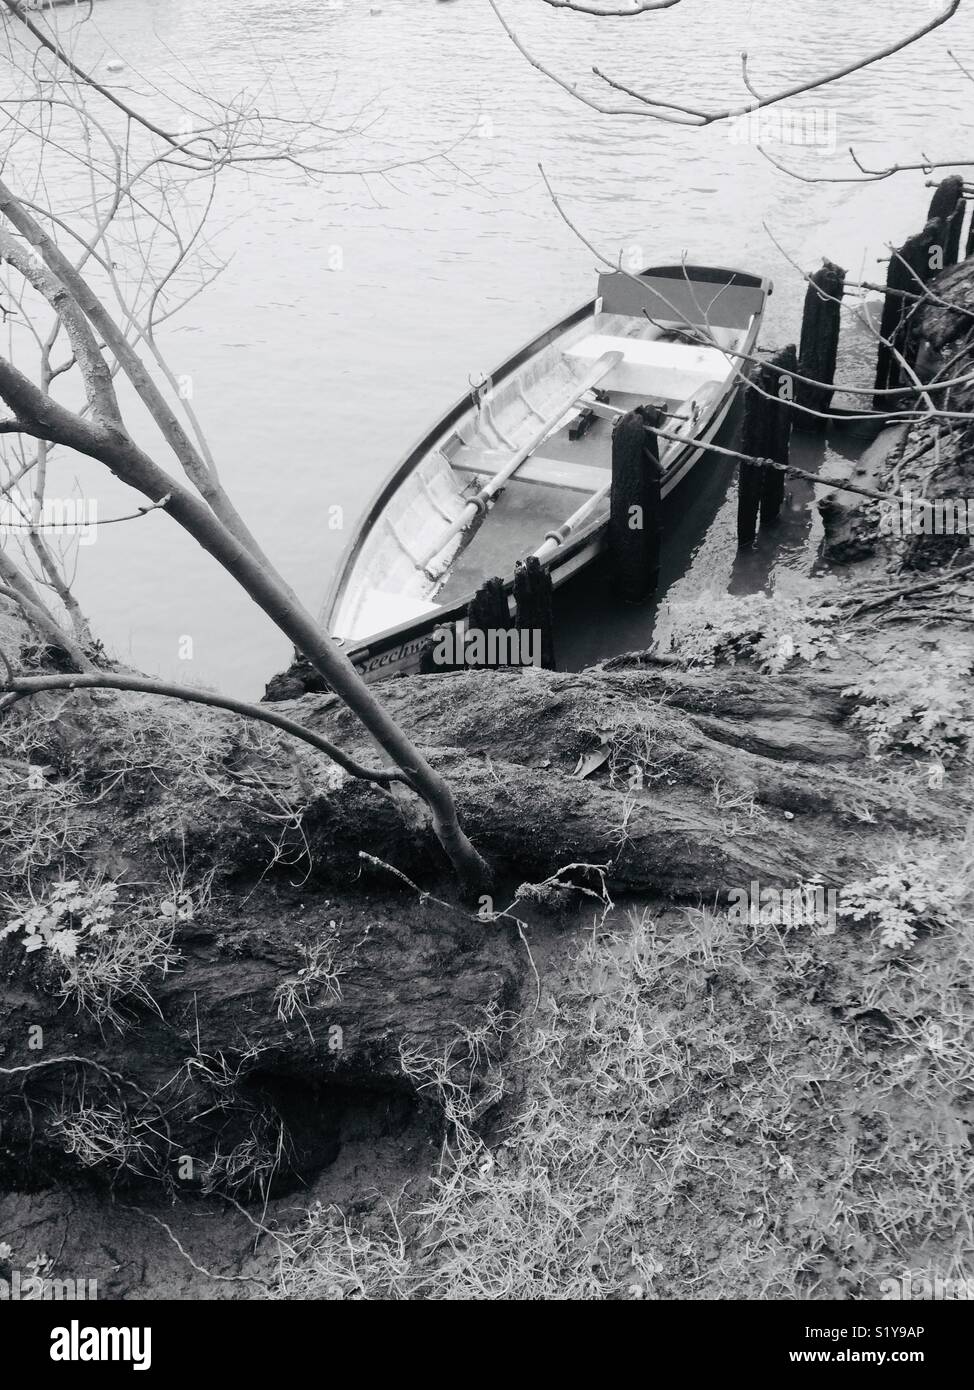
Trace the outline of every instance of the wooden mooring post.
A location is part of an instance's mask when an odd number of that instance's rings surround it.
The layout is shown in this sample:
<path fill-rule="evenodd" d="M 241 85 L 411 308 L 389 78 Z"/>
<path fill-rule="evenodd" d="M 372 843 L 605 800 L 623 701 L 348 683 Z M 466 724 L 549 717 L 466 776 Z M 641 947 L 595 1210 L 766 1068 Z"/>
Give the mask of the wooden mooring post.
<path fill-rule="evenodd" d="M 479 588 L 467 607 L 466 621 L 469 628 L 486 632 L 492 629 L 508 629 L 511 625 L 508 599 L 502 579 L 494 577 L 488 580 Z"/>
<path fill-rule="evenodd" d="M 928 222 L 937 221 L 941 222 L 940 244 L 943 251 L 943 268 L 956 264 L 958 259 L 962 223 L 965 211 L 964 180 L 961 175 L 951 175 L 941 181 L 933 194 L 927 216 Z"/>
<path fill-rule="evenodd" d="M 847 271 L 826 259 L 822 267 L 810 277 L 804 303 L 799 352 L 800 374 L 819 384 L 795 381 L 795 400 L 797 404 L 819 412 L 828 412 L 832 403 L 841 325 L 842 299 Z M 814 416 L 802 415 L 802 423 L 810 428 L 818 422 L 824 428 L 825 421 L 817 422 Z"/>
<path fill-rule="evenodd" d="M 765 458 L 784 464 L 788 463 L 794 404 L 794 374 L 797 370 L 798 356 L 794 345 L 789 345 L 762 363 L 751 368 L 749 385 L 746 390 L 741 452 L 757 458 Z M 763 527 L 775 521 L 779 515 L 784 496 L 785 474 L 783 470 L 742 460 L 739 466 L 737 531 L 739 546 L 749 546 L 755 541 L 759 516 Z"/>
<path fill-rule="evenodd" d="M 662 412 L 650 406 L 642 406 L 619 418 L 612 436 L 612 469 L 608 542 L 613 592 L 623 602 L 640 603 L 656 590 L 659 580 L 661 539 L 661 515 L 659 442 L 652 430 L 662 427 Z"/>
<path fill-rule="evenodd" d="M 912 367 L 917 349 L 910 332 L 910 323 L 917 301 L 915 297 L 943 262 L 942 222 L 938 219 L 927 222 L 922 232 L 911 237 L 891 255 L 887 277 L 887 290 L 880 323 L 880 339 L 874 390 L 878 392 L 901 386 L 901 365 L 896 352 Z M 874 409 L 882 411 L 887 407 L 886 398 L 877 394 L 874 398 Z"/>
<path fill-rule="evenodd" d="M 518 630 L 538 637 L 540 648 L 540 664 L 543 669 L 556 670 L 553 631 L 552 583 L 550 573 L 537 557 L 532 555 L 515 566 L 514 587 Z"/>
<path fill-rule="evenodd" d="M 508 596 L 503 581 L 495 576 L 482 584 L 467 604 L 462 625 L 462 634 L 479 633 L 483 635 L 515 632 L 511 619 Z M 477 666 L 490 664 L 486 658 L 492 650 L 507 653 L 511 646 L 506 640 L 502 643 L 483 641 L 480 648 L 485 654 L 485 661 L 470 662 L 458 630 L 456 640 L 449 645 L 453 660 L 444 660 L 435 637 L 431 637 L 425 645 L 420 658 L 419 674 L 437 674 L 466 669 L 472 664 Z"/>

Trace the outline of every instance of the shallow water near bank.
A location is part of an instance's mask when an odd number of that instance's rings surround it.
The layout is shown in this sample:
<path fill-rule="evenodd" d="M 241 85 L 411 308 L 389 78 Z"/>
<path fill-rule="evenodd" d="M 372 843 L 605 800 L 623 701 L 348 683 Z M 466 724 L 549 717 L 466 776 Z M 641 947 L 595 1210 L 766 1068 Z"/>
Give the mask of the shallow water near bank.
<path fill-rule="evenodd" d="M 760 530 L 752 547 L 738 548 L 736 537 L 737 509 L 736 465 L 728 458 L 710 454 L 702 458 L 686 480 L 664 503 L 660 582 L 656 595 L 640 605 L 619 604 L 610 593 L 608 566 L 603 562 L 577 577 L 557 592 L 555 606 L 556 654 L 559 668 L 575 670 L 624 652 L 645 650 L 652 642 L 657 617 L 664 603 L 692 601 L 706 594 L 759 594 L 787 587 L 791 577 L 809 577 L 819 565 L 823 528 L 810 481 L 794 477 L 787 479 L 782 513 L 772 526 Z M 833 426 L 828 432 L 794 431 L 790 460 L 808 473 L 835 478 L 843 461 L 859 459 L 876 429 L 851 423 Z M 717 441 L 723 448 L 737 445 L 740 405 Z"/>

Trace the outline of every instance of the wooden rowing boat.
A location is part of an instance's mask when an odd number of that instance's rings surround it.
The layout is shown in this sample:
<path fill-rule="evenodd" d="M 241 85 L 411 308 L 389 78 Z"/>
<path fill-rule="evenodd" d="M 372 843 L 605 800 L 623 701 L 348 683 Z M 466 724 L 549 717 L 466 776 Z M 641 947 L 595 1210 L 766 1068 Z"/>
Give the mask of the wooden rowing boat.
<path fill-rule="evenodd" d="M 683 480 L 718 432 L 739 389 L 742 359 L 753 352 L 771 283 L 762 277 L 728 269 L 677 265 L 649 269 L 636 276 L 614 271 L 599 276 L 598 295 L 523 348 L 453 407 L 408 453 L 374 498 L 342 559 L 323 612 L 323 623 L 367 679 L 414 672 L 433 632 L 461 620 L 474 593 L 488 578 L 500 577 L 510 593 L 516 563 L 533 554 L 548 568 L 556 587 L 594 560 L 604 547 L 609 510 L 612 420 L 646 402 L 667 411 L 666 430 L 680 438 L 660 441 L 661 493 L 665 497 Z"/>

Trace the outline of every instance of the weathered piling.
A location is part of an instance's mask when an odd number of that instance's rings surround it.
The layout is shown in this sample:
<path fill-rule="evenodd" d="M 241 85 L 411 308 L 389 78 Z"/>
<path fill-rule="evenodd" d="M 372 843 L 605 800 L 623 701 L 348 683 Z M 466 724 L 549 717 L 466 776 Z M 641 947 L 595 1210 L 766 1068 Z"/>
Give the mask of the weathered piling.
<path fill-rule="evenodd" d="M 613 591 L 622 601 L 635 603 L 644 600 L 657 588 L 659 579 L 661 532 L 660 464 L 658 438 L 652 431 L 662 425 L 661 412 L 651 407 L 641 406 L 617 420 L 612 439 L 612 473 L 608 543 Z"/>
<path fill-rule="evenodd" d="M 511 626 L 508 598 L 501 579 L 496 577 L 488 580 L 479 588 L 467 607 L 466 621 L 469 628 L 485 632 L 494 629 L 505 629 Z"/>
<path fill-rule="evenodd" d="M 940 245 L 943 251 L 943 268 L 957 263 L 963 217 L 965 212 L 964 191 L 964 181 L 961 175 L 951 175 L 941 181 L 934 192 L 927 216 L 929 221 L 941 221 Z"/>
<path fill-rule="evenodd" d="M 799 353 L 800 373 L 821 385 L 801 381 L 795 382 L 795 400 L 799 405 L 821 412 L 827 412 L 831 406 L 840 335 L 842 299 L 847 271 L 826 259 L 821 268 L 810 277 L 804 304 Z M 802 422 L 810 426 L 815 417 L 805 415 Z"/>
<path fill-rule="evenodd" d="M 770 382 L 774 383 L 777 399 L 773 420 L 771 459 L 786 465 L 790 457 L 791 434 L 795 416 L 793 405 L 794 375 L 798 370 L 798 355 L 793 344 L 787 346 L 774 355 L 764 369 Z M 784 498 L 786 475 L 783 470 L 766 466 L 761 490 L 760 519 L 762 527 L 778 519 Z"/>
<path fill-rule="evenodd" d="M 910 332 L 911 319 L 919 301 L 915 298 L 937 268 L 937 260 L 942 258 L 941 240 L 942 226 L 939 220 L 928 221 L 923 231 L 910 238 L 891 255 L 887 277 L 887 290 L 880 323 L 880 338 L 875 385 L 876 392 L 898 387 L 902 384 L 901 358 L 912 367 L 917 349 Z M 874 397 L 874 409 L 885 410 L 889 402 L 881 395 Z M 936 247 L 938 255 L 932 254 Z"/>
<path fill-rule="evenodd" d="M 464 627 L 465 636 L 463 649 L 457 653 L 457 665 L 487 667 L 520 665 L 520 640 L 516 625 L 512 622 L 508 596 L 503 581 L 498 577 L 492 577 L 479 587 L 467 606 Z"/>
<path fill-rule="evenodd" d="M 437 664 L 435 657 L 437 646 L 436 638 L 431 634 L 424 641 L 419 655 L 418 674 L 423 675 L 434 675 L 442 673 L 442 667 Z"/>
<path fill-rule="evenodd" d="M 553 634 L 552 581 L 548 570 L 536 556 L 529 556 L 525 561 L 517 563 L 515 570 L 514 591 L 517 613 L 517 626 L 519 631 L 530 633 L 532 642 L 538 633 L 540 648 L 540 665 L 545 669 L 556 670 Z"/>
<path fill-rule="evenodd" d="M 764 467 L 741 460 L 739 466 L 738 487 L 737 536 L 739 548 L 753 544 L 757 533 L 758 516 L 763 485 Z"/>
<path fill-rule="evenodd" d="M 767 361 L 751 367 L 746 395 L 741 451 L 753 457 L 772 460 L 784 464 L 788 462 L 793 411 L 794 385 L 793 373 L 797 370 L 797 351 L 793 344 L 772 355 Z M 762 527 L 777 519 L 784 497 L 784 471 L 769 466 L 742 460 L 739 467 L 737 532 L 739 546 L 751 545 L 756 537 L 759 512 Z"/>

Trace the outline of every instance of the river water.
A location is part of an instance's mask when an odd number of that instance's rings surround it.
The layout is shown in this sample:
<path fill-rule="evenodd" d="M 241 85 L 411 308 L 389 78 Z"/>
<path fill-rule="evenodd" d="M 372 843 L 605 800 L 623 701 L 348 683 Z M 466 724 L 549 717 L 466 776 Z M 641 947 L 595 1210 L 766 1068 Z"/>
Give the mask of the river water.
<path fill-rule="evenodd" d="M 191 90 L 230 98 L 241 91 L 277 114 L 297 118 L 327 103 L 330 120 L 359 129 L 335 143 L 328 176 L 227 174 L 210 221 L 213 249 L 228 267 L 160 336 L 174 371 L 187 379 L 225 482 L 266 549 L 307 603 L 317 611 L 339 554 L 371 494 L 412 440 L 481 373 L 593 291 L 594 257 L 559 217 L 541 184 L 539 161 L 574 222 L 605 254 L 650 262 L 680 256 L 762 271 L 777 281 L 763 341 L 778 345 L 796 336 L 803 286 L 786 258 L 813 270 L 825 254 L 870 279 L 882 278 L 883 245 L 919 229 L 930 196 L 920 172 L 877 183 L 803 182 L 776 170 L 738 126 L 695 129 L 593 112 L 530 67 L 502 30 L 487 0 L 97 0 L 78 50 L 99 76 L 151 111 Z M 537 0 L 502 0 L 525 45 L 567 80 L 595 93 L 592 64 L 661 98 L 708 106 L 742 100 L 740 51 L 748 49 L 751 80 L 763 92 L 848 61 L 911 30 L 938 7 L 918 0 L 697 0 L 632 19 L 597 20 L 554 10 Z M 287 644 L 216 566 L 161 516 L 101 529 L 96 544 L 79 549 L 76 588 L 99 633 L 119 657 L 143 669 L 253 696 L 288 659 Z M 957 157 L 974 91 L 946 49 L 974 71 L 974 24 L 962 15 L 916 47 L 841 83 L 792 101 L 817 143 L 801 146 L 766 128 L 769 151 L 803 175 L 848 176 L 848 145 L 875 168 L 900 159 Z M 741 586 L 725 475 L 714 473 L 690 488 L 668 538 L 667 578 L 680 594 Z M 563 658 L 573 662 L 638 644 L 649 620 L 645 614 L 608 624 L 593 593 L 582 587 L 566 610 Z M 52 468 L 51 491 L 69 492 L 76 477 L 106 517 L 132 510 L 132 496 L 83 461 L 64 456 Z M 763 584 L 779 565 L 804 565 L 810 526 L 799 522 L 788 554 L 759 561 Z"/>

